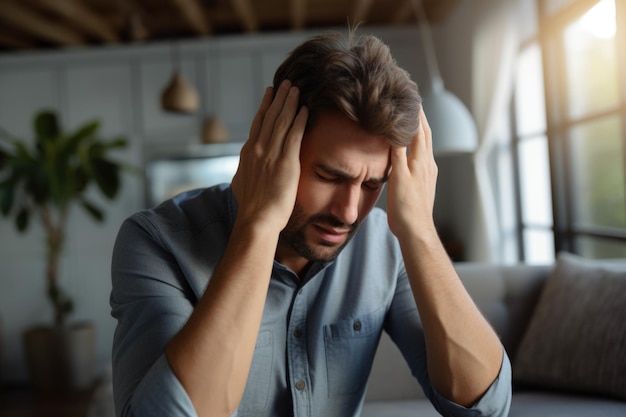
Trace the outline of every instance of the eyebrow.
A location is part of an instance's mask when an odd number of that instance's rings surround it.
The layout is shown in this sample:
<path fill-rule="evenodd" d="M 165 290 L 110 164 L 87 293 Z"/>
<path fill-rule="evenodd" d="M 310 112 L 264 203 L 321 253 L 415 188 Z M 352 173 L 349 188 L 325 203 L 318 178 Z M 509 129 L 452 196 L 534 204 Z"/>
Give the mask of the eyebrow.
<path fill-rule="evenodd" d="M 317 163 L 313 165 L 315 167 L 326 172 L 326 173 L 336 177 L 342 178 L 344 179 L 355 180 L 356 178 L 350 174 L 345 171 L 341 170 L 342 169 L 332 167 L 323 163 Z M 367 183 L 383 184 L 387 182 L 389 177 L 389 172 L 386 172 L 383 178 L 370 178 L 365 181 Z"/>

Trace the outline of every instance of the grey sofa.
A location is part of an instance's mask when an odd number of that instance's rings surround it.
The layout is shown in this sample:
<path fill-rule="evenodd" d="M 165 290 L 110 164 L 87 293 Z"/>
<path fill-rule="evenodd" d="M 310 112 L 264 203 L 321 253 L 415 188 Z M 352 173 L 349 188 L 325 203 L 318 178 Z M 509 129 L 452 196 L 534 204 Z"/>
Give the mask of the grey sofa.
<path fill-rule="evenodd" d="M 531 266 L 525 265 L 507 266 L 473 263 L 457 263 L 456 269 L 473 299 L 499 335 L 512 361 L 514 386 L 513 397 L 509 416 L 514 417 L 520 416 L 549 417 L 596 416 L 609 417 L 626 416 L 626 397 L 588 394 L 577 390 L 547 389 L 541 385 L 537 386 L 526 384 L 525 388 L 518 388 L 516 383 L 517 358 L 524 355 L 517 354 L 548 279 L 554 274 L 554 266 Z M 421 390 L 409 371 L 397 349 L 387 337 L 383 335 L 368 384 L 368 391 L 362 417 L 427 417 L 440 415 L 421 394 Z M 626 260 L 598 261 L 585 261 L 581 264 L 585 267 L 608 269 L 616 272 L 615 278 L 621 287 L 614 289 L 618 292 L 626 282 Z M 624 327 L 619 327 L 619 346 L 615 347 L 619 356 L 615 365 L 623 369 L 626 362 L 626 335 L 622 334 Z M 574 267 L 581 261 L 565 254 L 565 260 L 574 262 Z M 618 380 L 618 390 L 626 393 L 626 385 L 621 385 L 624 380 Z M 622 322 L 626 320 L 625 311 L 622 307 L 619 312 Z M 621 294 L 622 303 L 626 306 L 626 294 Z M 615 292 L 611 297 L 618 297 Z"/>

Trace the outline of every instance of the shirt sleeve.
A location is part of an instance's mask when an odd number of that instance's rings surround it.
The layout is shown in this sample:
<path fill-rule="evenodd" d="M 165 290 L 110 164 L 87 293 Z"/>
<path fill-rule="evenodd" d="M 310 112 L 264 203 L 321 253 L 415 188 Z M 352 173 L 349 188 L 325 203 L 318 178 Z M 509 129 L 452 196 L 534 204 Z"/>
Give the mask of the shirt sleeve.
<path fill-rule="evenodd" d="M 453 402 L 445 398 L 433 387 L 431 400 L 440 413 L 444 416 L 483 416 L 504 417 L 508 416 L 511 400 L 511 367 L 509 359 L 503 348 L 503 358 L 499 374 L 486 392 L 472 407 L 468 408 Z"/>
<path fill-rule="evenodd" d="M 483 396 L 471 407 L 467 408 L 447 399 L 432 386 L 428 373 L 426 362 L 425 342 L 420 319 L 405 271 L 403 270 L 398 280 L 394 298 L 385 323 L 385 328 L 402 353 L 410 368 L 413 375 L 418 381 L 424 392 L 438 412 L 444 416 L 456 417 L 475 416 L 504 417 L 508 415 L 512 395 L 511 380 L 511 366 L 510 361 L 503 346 L 503 357 L 499 373 Z"/>
<path fill-rule="evenodd" d="M 116 413 L 118 417 L 197 416 L 194 408 L 187 394 L 171 369 L 164 353 L 165 346 L 184 324 L 192 311 L 195 297 L 185 280 L 175 259 L 160 240 L 158 230 L 140 213 L 129 219 L 122 225 L 114 247 L 112 263 L 112 290 L 110 300 L 112 315 L 117 321 L 113 344 L 113 385 Z"/>

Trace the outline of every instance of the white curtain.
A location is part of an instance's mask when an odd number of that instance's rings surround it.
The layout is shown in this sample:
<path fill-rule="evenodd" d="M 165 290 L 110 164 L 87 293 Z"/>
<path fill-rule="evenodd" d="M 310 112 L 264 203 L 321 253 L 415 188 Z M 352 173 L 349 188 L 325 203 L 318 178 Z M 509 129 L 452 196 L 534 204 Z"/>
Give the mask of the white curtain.
<path fill-rule="evenodd" d="M 516 58 L 519 44 L 518 15 L 520 2 L 530 0 L 472 0 L 474 14 L 475 34 L 473 41 L 472 76 L 472 98 L 471 111 L 475 118 L 478 130 L 479 146 L 473 157 L 477 195 L 474 201 L 473 218 L 471 224 L 470 240 L 467 246 L 467 259 L 472 261 L 489 262 L 502 262 L 500 224 L 496 201 L 495 186 L 489 174 L 489 158 L 497 144 L 502 120 L 507 118 L 513 86 Z"/>

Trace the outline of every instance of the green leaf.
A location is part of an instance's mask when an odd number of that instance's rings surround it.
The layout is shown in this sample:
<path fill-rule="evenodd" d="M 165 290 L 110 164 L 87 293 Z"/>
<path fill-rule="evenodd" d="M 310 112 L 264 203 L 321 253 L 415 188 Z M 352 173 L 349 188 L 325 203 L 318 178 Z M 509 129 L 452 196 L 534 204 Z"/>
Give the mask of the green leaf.
<path fill-rule="evenodd" d="M 1 149 L 0 150 L 0 170 L 1 172 L 8 163 L 10 156 L 8 153 Z"/>
<path fill-rule="evenodd" d="M 119 166 L 112 162 L 102 158 L 97 158 L 92 161 L 91 165 L 96 182 L 105 196 L 111 199 L 115 197 L 120 187 Z"/>
<path fill-rule="evenodd" d="M 14 197 L 14 192 L 15 188 L 8 179 L 7 182 L 0 184 L 0 208 L 1 212 L 4 216 L 8 215 L 13 205 Z"/>
<path fill-rule="evenodd" d="M 119 149 L 126 148 L 128 144 L 128 141 L 123 137 L 119 137 L 105 144 L 106 148 L 110 150 L 113 149 Z"/>
<path fill-rule="evenodd" d="M 92 137 L 96 133 L 100 126 L 100 122 L 96 120 L 85 124 L 80 127 L 74 132 L 69 135 L 65 141 L 63 148 L 61 152 L 65 155 L 70 154 L 74 154 L 82 142 Z"/>
<path fill-rule="evenodd" d="M 100 222 L 104 221 L 104 214 L 102 210 L 89 201 L 83 200 L 81 203 L 82 207 L 96 220 Z"/>
<path fill-rule="evenodd" d="M 38 144 L 43 142 L 56 140 L 60 133 L 60 127 L 55 113 L 51 111 L 43 111 L 36 115 L 34 123 L 34 127 Z"/>
<path fill-rule="evenodd" d="M 70 314 L 73 310 L 74 309 L 74 305 L 73 300 L 72 300 L 68 297 L 64 299 L 64 300 L 58 307 L 61 314 L 65 316 Z"/>
<path fill-rule="evenodd" d="M 15 159 L 18 160 L 34 160 L 34 158 L 24 143 L 20 142 L 16 142 L 15 145 L 16 150 Z"/>
<path fill-rule="evenodd" d="M 30 166 L 30 170 L 26 174 L 26 180 L 25 187 L 36 203 L 40 205 L 51 199 L 52 197 L 51 181 L 52 177 L 50 177 L 43 166 L 38 165 Z"/>
<path fill-rule="evenodd" d="M 30 217 L 30 213 L 28 209 L 24 208 L 21 208 L 16 217 L 16 224 L 18 231 L 23 232 L 28 228 Z"/>
<path fill-rule="evenodd" d="M 72 180 L 72 192 L 76 195 L 81 194 L 87 187 L 92 179 L 92 178 L 85 169 L 82 165 L 75 167 L 71 176 Z"/>

